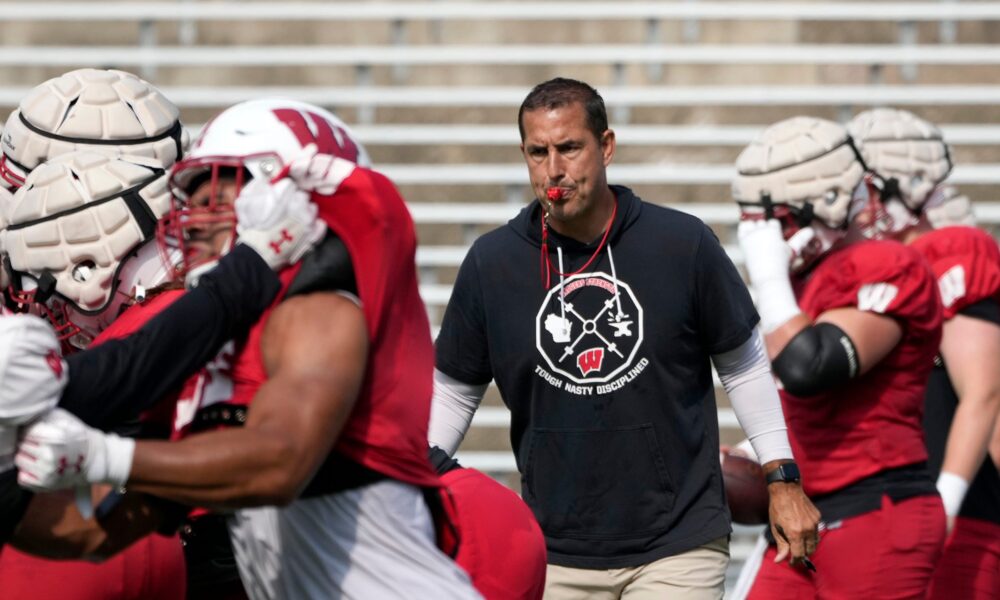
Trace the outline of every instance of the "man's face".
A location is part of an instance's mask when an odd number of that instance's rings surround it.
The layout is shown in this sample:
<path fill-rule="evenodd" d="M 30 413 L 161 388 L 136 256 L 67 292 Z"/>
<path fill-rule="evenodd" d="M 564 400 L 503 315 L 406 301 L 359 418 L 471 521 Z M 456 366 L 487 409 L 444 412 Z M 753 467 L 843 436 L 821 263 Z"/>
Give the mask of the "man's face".
<path fill-rule="evenodd" d="M 608 129 L 598 140 L 587 126 L 585 109 L 581 103 L 576 102 L 550 110 L 544 108 L 524 112 L 522 117 L 525 136 L 521 148 L 528 167 L 530 180 L 535 196 L 547 206 L 550 219 L 566 223 L 583 221 L 591 214 L 596 198 L 607 189 L 606 167 L 611 161 L 615 147 L 614 133 Z M 547 190 L 553 187 L 561 188 L 561 200 L 547 201 Z"/>
<path fill-rule="evenodd" d="M 190 217 L 184 227 L 186 238 L 187 264 L 194 265 L 217 259 L 230 248 L 235 234 L 233 204 L 238 193 L 236 181 L 231 177 L 219 177 L 213 186 L 211 180 L 207 180 L 200 184 L 190 196 L 189 207 L 196 210 L 196 214 Z"/>

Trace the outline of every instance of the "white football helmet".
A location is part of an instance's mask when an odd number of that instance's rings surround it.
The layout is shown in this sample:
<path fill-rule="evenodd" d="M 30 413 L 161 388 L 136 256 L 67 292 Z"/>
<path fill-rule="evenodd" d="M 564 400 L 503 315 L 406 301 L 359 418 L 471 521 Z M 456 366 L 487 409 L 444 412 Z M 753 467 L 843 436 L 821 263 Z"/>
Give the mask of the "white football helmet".
<path fill-rule="evenodd" d="M 736 164 L 738 173 L 732 185 L 733 198 L 743 207 L 759 212 L 784 207 L 802 227 L 809 225 L 814 219 L 833 229 L 845 228 L 849 218 L 852 199 L 856 189 L 862 182 L 866 167 L 845 128 L 829 120 L 800 116 L 781 121 L 767 128 L 739 154 Z"/>
<path fill-rule="evenodd" d="M 960 225 L 965 226 L 976 226 L 976 221 L 972 203 L 968 197 L 961 194 L 952 186 L 944 185 L 937 188 L 925 204 L 923 209 L 932 227 L 937 228 Z"/>
<path fill-rule="evenodd" d="M 8 226 L 3 235 L 11 279 L 10 297 L 16 303 L 47 316 L 63 339 L 78 347 L 85 347 L 93 337 L 113 321 L 125 306 L 142 297 L 145 289 L 162 284 L 172 278 L 172 270 L 162 262 L 156 244 L 149 244 L 155 237 L 158 219 L 169 211 L 170 203 L 166 172 L 156 161 L 141 157 L 113 156 L 84 150 L 62 155 L 43 164 L 29 174 L 24 185 L 16 192 Z"/>
<path fill-rule="evenodd" d="M 942 182 L 947 178 L 953 167 L 948 147 L 939 129 L 933 124 L 907 111 L 888 108 L 879 108 L 860 113 L 847 125 L 859 148 L 866 163 L 883 181 L 882 199 L 893 218 L 893 229 L 899 231 L 916 223 L 922 210 Z M 892 200 L 898 200 L 903 206 L 894 208 Z"/>
<path fill-rule="evenodd" d="M 162 95 L 158 89 L 132 74 L 115 70 L 79 69 L 42 83 L 21 100 L 19 107 L 8 117 L 0 143 L 0 185 L 12 188 L 20 187 L 28 174 L 39 165 L 58 155 L 79 149 L 145 157 L 167 168 L 183 155 L 188 143 L 187 133 L 179 121 L 179 109 Z"/>
<path fill-rule="evenodd" d="M 784 235 L 793 251 L 793 271 L 803 268 L 832 247 L 846 232 L 848 224 L 868 204 L 869 192 L 865 179 L 867 168 L 846 129 L 837 123 L 817 118 L 800 116 L 781 121 L 765 129 L 737 157 L 737 175 L 732 184 L 732 195 L 740 206 L 743 219 L 776 219 L 781 222 Z"/>
<path fill-rule="evenodd" d="M 178 249 L 184 258 L 183 270 L 190 270 L 206 260 L 190 250 L 185 243 L 194 228 L 235 227 L 235 217 L 221 190 L 220 179 L 235 181 L 234 198 L 246 179 L 252 177 L 280 178 L 285 175 L 292 161 L 303 155 L 305 148 L 314 144 L 318 153 L 331 155 L 364 167 L 371 167 L 371 161 L 366 151 L 344 123 L 330 112 L 308 103 L 283 99 L 261 99 L 238 104 L 227 109 L 207 123 L 193 144 L 190 153 L 172 168 L 169 184 L 175 200 L 169 214 L 161 223 L 159 235 L 161 248 Z M 196 206 L 191 205 L 191 194 L 206 183 L 211 184 L 206 198 Z M 229 244 L 235 243 L 235 233 L 233 229 Z"/>

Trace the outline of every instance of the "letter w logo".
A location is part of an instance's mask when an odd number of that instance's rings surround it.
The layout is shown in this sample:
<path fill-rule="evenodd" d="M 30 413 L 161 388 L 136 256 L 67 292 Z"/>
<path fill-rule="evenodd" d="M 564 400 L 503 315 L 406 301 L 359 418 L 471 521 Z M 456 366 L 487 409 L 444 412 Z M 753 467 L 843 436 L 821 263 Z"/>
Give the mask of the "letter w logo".
<path fill-rule="evenodd" d="M 342 128 L 335 126 L 318 114 L 311 112 L 304 112 L 294 109 L 276 109 L 272 112 L 291 130 L 303 147 L 311 143 L 315 143 L 319 153 L 335 156 L 354 163 L 358 162 L 358 150 L 353 141 Z"/>
<path fill-rule="evenodd" d="M 577 357 L 577 363 L 583 377 L 591 372 L 600 370 L 603 362 L 604 352 L 604 348 L 594 348 L 582 351 Z"/>
<path fill-rule="evenodd" d="M 875 283 L 873 284 L 867 284 L 861 287 L 858 292 L 858 309 L 862 311 L 868 311 L 878 313 L 884 313 L 898 294 L 898 288 L 892 284 L 886 283 Z"/>
<path fill-rule="evenodd" d="M 955 265 L 941 276 L 938 282 L 940 294 L 945 307 L 950 307 L 959 299 L 966 295 L 965 273 L 962 265 Z"/>

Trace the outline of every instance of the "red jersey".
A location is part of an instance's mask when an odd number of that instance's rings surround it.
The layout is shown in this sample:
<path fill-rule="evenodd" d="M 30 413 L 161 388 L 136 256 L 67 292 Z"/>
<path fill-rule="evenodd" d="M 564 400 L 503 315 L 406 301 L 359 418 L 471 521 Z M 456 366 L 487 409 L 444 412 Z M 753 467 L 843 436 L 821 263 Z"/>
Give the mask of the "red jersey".
<path fill-rule="evenodd" d="M 793 451 L 803 473 L 803 487 L 808 495 L 826 494 L 884 470 L 927 460 L 922 427 L 924 392 L 941 337 L 942 310 L 932 273 L 919 253 L 897 242 L 872 241 L 853 244 L 830 254 L 796 287 L 799 306 L 812 320 L 830 309 L 851 307 L 892 317 L 902 326 L 903 335 L 896 347 L 867 373 L 835 389 L 807 398 L 800 398 L 782 390 L 781 397 Z"/>
<path fill-rule="evenodd" d="M 925 257 L 937 279 L 944 309 L 944 319 L 948 320 L 967 307 L 989 298 L 1000 301 L 1000 248 L 995 240 L 986 232 L 975 227 L 955 226 L 936 230 L 923 235 L 910 245 Z"/>
<path fill-rule="evenodd" d="M 415 264 L 416 238 L 413 223 L 404 202 L 391 182 L 379 173 L 358 167 L 341 184 L 333 195 L 312 194 L 322 218 L 344 243 L 350 255 L 369 338 L 369 353 L 366 373 L 358 400 L 332 451 L 363 466 L 397 480 L 421 486 L 439 486 L 439 482 L 427 459 L 427 430 L 429 418 L 434 354 L 426 310 L 419 294 Z M 219 402 L 248 406 L 267 377 L 259 342 L 274 307 L 280 302 L 299 269 L 298 264 L 279 273 L 283 288 L 277 300 L 255 325 L 245 340 L 226 350 L 189 384 L 178 405 L 177 424 L 182 431 L 197 410 Z"/>

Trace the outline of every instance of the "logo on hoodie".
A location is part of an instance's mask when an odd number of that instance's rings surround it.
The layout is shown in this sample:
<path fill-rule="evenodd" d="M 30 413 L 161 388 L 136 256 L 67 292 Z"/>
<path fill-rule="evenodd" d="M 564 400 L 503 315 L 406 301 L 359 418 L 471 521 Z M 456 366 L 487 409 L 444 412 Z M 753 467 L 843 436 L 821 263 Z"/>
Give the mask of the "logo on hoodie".
<path fill-rule="evenodd" d="M 604 348 L 592 348 L 580 353 L 577 357 L 577 364 L 582 375 L 585 376 L 591 372 L 599 372 L 603 362 L 604 352 Z"/>
<path fill-rule="evenodd" d="M 629 285 L 601 272 L 573 275 L 549 291 L 536 317 L 536 346 L 551 371 L 577 384 L 596 384 L 610 381 L 628 369 L 634 363 L 643 339 L 643 311 Z"/>

